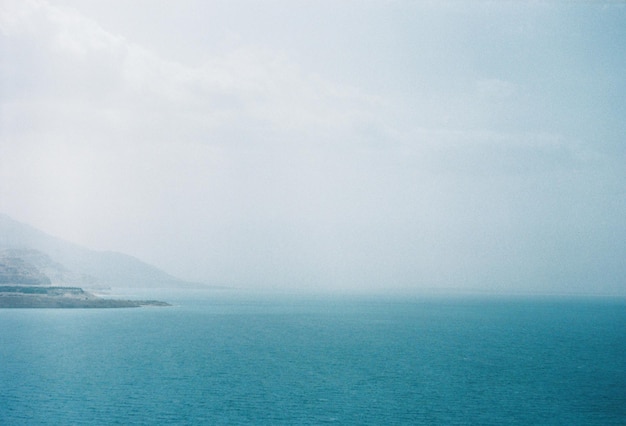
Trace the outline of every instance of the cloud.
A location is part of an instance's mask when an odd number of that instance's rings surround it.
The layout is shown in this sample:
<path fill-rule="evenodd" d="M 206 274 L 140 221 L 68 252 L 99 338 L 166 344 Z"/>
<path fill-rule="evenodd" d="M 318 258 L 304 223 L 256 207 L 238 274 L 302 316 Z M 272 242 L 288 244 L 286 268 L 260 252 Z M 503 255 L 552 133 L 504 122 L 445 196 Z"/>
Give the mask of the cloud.
<path fill-rule="evenodd" d="M 158 54 L 104 30 L 95 22 L 71 10 L 55 7 L 47 3 L 31 1 L 21 4 L 3 15 L 2 31 L 12 45 L 20 44 L 25 51 L 11 57 L 15 80 L 25 87 L 37 87 L 37 97 L 25 103 L 24 92 L 14 99 L 16 110 L 28 115 L 52 117 L 53 121 L 80 128 L 87 118 L 84 133 L 89 133 L 98 128 L 115 127 L 120 131 L 127 131 L 130 137 L 149 136 L 154 139 L 170 139 L 182 144 L 186 141 L 178 135 L 204 135 L 204 141 L 215 143 L 221 133 L 231 134 L 241 127 L 254 128 L 253 133 L 288 132 L 295 129 L 332 128 L 344 127 L 371 116 L 377 100 L 349 87 L 341 87 L 305 72 L 278 52 L 250 47 L 243 47 L 214 58 L 199 66 L 190 66 L 162 58 Z M 41 123 L 43 132 L 48 132 L 50 123 Z M 28 40 L 38 40 L 38 45 L 29 45 Z M 81 114 L 81 105 L 89 106 Z M 217 138 L 211 138 L 211 132 L 216 132 Z"/>

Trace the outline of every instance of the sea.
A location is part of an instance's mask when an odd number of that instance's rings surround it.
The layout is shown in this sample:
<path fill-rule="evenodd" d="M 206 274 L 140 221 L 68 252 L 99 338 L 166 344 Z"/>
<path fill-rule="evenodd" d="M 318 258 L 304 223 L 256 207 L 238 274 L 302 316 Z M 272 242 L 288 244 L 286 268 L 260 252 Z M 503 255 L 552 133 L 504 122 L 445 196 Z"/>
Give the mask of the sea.
<path fill-rule="evenodd" d="M 0 425 L 316 425 L 321 424 L 386 425 L 626 425 L 626 299 L 593 297 L 447 296 L 406 297 L 273 295 L 223 291 L 209 291 L 170 295 L 171 307 L 148 307 L 125 309 L 0 309 Z"/>

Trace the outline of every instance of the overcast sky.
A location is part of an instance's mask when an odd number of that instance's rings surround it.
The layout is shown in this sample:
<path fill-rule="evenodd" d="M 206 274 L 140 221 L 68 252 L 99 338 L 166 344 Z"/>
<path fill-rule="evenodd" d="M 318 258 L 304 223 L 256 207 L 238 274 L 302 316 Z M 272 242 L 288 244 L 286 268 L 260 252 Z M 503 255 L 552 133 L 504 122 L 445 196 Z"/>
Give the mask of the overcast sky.
<path fill-rule="evenodd" d="M 120 251 L 137 257 L 182 278 L 216 284 L 257 288 L 395 292 L 436 288 L 504 292 L 585 292 L 626 294 L 626 2 L 614 1 L 540 1 L 278 0 L 170 1 L 0 0 L 0 211 L 61 238 L 96 249 Z"/>

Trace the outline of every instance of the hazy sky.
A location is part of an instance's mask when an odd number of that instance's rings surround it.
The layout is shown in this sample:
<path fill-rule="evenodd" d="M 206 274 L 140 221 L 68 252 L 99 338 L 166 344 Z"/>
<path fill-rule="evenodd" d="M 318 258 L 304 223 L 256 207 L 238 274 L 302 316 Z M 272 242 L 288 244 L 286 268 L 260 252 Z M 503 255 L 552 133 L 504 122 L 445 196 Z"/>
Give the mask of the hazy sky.
<path fill-rule="evenodd" d="M 283 289 L 398 291 L 431 288 L 495 291 L 590 292 L 626 294 L 626 1 L 577 1 L 241 0 L 208 1 L 106 0 L 0 0 L 0 211 L 52 234 L 95 249 L 119 251 L 136 256 L 182 278 L 216 284 Z"/>

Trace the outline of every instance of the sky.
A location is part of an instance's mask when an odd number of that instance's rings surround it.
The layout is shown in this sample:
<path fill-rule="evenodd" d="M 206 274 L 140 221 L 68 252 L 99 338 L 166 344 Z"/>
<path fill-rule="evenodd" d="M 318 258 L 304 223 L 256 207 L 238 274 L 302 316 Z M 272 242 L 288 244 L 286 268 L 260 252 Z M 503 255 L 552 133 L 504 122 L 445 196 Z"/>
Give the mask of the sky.
<path fill-rule="evenodd" d="M 179 277 L 208 284 L 286 291 L 406 293 L 429 291 L 626 294 L 626 1 L 214 0 L 106 0 L 0 0 L 0 212 L 59 237 L 91 248 L 125 252 Z"/>

